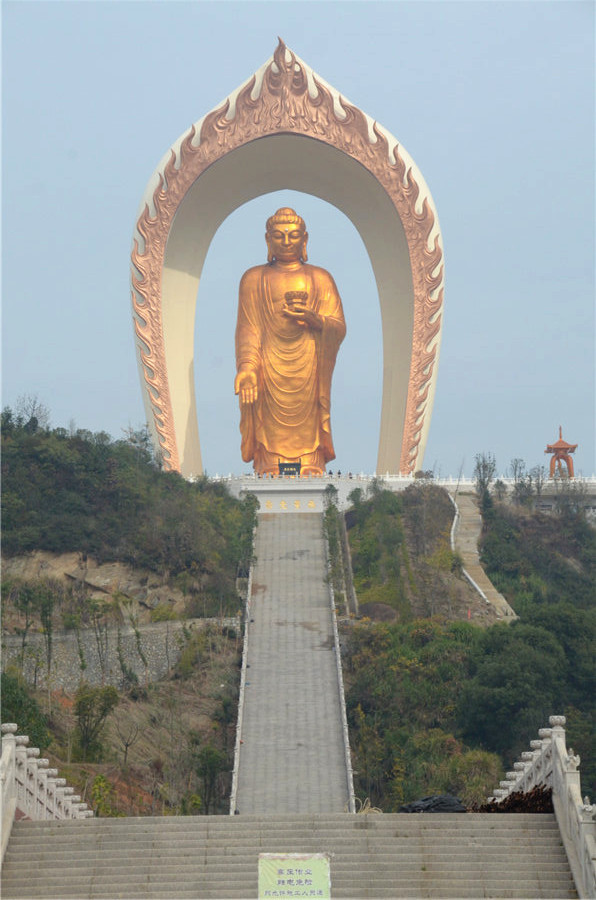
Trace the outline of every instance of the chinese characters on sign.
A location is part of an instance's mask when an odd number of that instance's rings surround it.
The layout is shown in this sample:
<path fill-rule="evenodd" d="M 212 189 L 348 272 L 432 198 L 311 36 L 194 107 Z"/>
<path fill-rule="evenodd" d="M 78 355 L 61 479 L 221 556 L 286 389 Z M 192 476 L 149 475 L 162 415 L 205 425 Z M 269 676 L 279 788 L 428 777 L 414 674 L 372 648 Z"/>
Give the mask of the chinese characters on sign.
<path fill-rule="evenodd" d="M 269 898 L 321 898 L 321 900 L 329 900 L 331 893 L 329 858 L 328 854 L 284 854 L 264 853 L 259 855 L 258 872 L 258 900 L 269 900 Z"/>
<path fill-rule="evenodd" d="M 288 506 L 287 501 L 283 499 L 279 501 L 279 508 L 283 510 L 287 510 Z M 267 510 L 272 510 L 274 507 L 274 503 L 270 500 L 265 501 L 265 506 Z M 316 505 L 314 500 L 309 500 L 307 504 L 309 509 L 315 509 Z M 301 509 L 301 500 L 294 500 L 293 504 L 296 509 Z"/>

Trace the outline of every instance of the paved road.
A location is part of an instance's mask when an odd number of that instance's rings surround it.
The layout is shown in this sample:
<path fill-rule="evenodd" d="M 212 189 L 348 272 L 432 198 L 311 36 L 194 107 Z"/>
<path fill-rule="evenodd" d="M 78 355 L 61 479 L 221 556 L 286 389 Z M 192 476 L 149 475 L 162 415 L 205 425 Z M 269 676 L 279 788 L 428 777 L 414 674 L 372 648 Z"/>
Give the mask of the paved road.
<path fill-rule="evenodd" d="M 236 806 L 241 814 L 324 813 L 342 812 L 348 801 L 348 779 L 345 760 L 339 690 L 328 587 L 325 580 L 326 568 L 321 515 L 309 513 L 259 515 L 255 552 L 257 559 L 253 572 L 251 620 L 248 624 L 248 662 L 240 749 Z"/>

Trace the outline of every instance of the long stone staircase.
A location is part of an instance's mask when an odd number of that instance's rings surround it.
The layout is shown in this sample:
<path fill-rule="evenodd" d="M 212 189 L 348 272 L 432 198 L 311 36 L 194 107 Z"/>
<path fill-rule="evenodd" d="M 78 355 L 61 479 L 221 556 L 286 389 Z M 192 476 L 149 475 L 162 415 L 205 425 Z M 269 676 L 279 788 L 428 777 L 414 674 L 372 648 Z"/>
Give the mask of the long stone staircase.
<path fill-rule="evenodd" d="M 434 815 L 340 815 L 135 818 L 131 819 L 88 819 L 76 822 L 16 822 L 5 859 L 2 898 L 163 898 L 212 898 L 257 898 L 257 854 L 264 852 L 329 852 L 332 898 L 571 898 L 577 896 L 553 815 L 444 814 Z M 297 888 L 290 896 L 309 896 L 308 889 Z"/>
<path fill-rule="evenodd" d="M 347 765 L 347 734 L 342 721 L 343 701 L 329 592 L 326 580 L 326 556 L 321 513 L 261 514 L 255 544 L 256 561 L 253 567 L 241 699 L 241 721 L 236 750 L 237 783 L 233 805 L 241 814 L 326 813 L 347 811 L 353 790 L 351 775 Z"/>
<path fill-rule="evenodd" d="M 9 839 L 2 874 L 2 898 L 212 898 L 257 898 L 260 853 L 327 853 L 330 860 L 332 898 L 572 898 L 577 896 L 557 821 L 553 815 L 446 814 L 433 815 L 350 813 L 351 776 L 335 626 L 327 582 L 321 516 L 318 512 L 259 515 L 245 645 L 232 809 L 230 816 L 16 821 Z M 303 885 L 286 886 L 265 896 L 290 897 L 322 896 Z"/>

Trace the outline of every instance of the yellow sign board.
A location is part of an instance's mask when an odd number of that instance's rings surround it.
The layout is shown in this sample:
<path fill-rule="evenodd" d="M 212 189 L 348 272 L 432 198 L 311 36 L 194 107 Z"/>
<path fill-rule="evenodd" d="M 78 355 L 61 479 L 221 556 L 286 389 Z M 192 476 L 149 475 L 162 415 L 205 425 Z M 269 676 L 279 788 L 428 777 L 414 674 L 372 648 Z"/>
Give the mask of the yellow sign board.
<path fill-rule="evenodd" d="M 319 898 L 319 900 L 331 900 L 331 888 L 329 855 L 324 853 L 310 854 L 282 853 L 260 853 L 258 864 L 258 900 L 270 900 L 270 898 Z"/>

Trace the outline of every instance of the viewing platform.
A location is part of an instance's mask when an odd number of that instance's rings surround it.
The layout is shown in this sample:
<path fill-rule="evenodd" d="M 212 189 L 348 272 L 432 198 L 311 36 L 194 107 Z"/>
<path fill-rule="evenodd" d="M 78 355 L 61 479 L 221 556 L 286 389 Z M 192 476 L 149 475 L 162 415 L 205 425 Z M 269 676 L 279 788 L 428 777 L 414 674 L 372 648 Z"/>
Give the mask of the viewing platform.
<path fill-rule="evenodd" d="M 331 485 L 337 492 L 335 501 L 340 509 L 345 510 L 350 504 L 349 495 L 356 489 L 363 490 L 364 497 L 375 481 L 384 489 L 395 491 L 404 490 L 414 484 L 428 483 L 444 488 L 453 496 L 460 494 L 475 494 L 477 485 L 473 478 L 455 477 L 421 479 L 416 477 L 388 473 L 384 475 L 344 472 L 315 476 L 288 476 L 260 477 L 252 473 L 241 475 L 230 474 L 226 476 L 216 475 L 212 480 L 226 484 L 233 496 L 240 497 L 249 492 L 254 493 L 259 500 L 261 512 L 324 512 L 324 498 L 326 489 Z M 579 476 L 572 480 L 571 484 L 580 486 L 584 493 L 583 500 L 588 515 L 596 517 L 596 474 L 585 478 Z M 557 479 L 546 479 L 541 488 L 540 496 L 534 498 L 538 507 L 547 511 L 553 508 L 553 501 L 562 485 Z M 506 476 L 496 476 L 494 481 L 501 481 L 510 496 L 515 484 L 514 479 Z"/>

